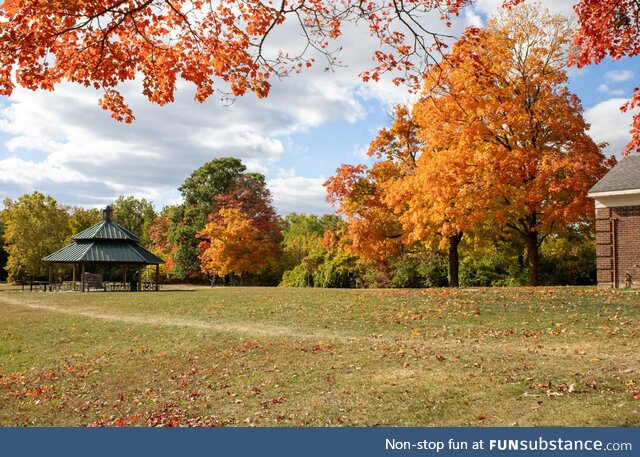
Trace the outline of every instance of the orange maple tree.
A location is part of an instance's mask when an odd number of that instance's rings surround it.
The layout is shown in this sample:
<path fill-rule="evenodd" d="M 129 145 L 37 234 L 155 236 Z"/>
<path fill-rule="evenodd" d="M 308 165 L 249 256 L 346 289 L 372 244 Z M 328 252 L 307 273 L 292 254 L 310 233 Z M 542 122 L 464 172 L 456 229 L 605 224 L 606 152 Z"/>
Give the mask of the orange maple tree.
<path fill-rule="evenodd" d="M 250 91 L 262 98 L 269 93 L 269 78 L 300 71 L 312 65 L 317 55 L 325 59 L 325 67 L 332 68 L 339 62 L 333 44 L 340 36 L 345 22 L 366 22 L 371 34 L 379 40 L 380 48 L 374 53 L 375 67 L 362 74 L 363 80 L 378 79 L 384 72 L 399 72 L 395 82 L 417 82 L 425 64 L 445 46 L 442 35 L 426 29 L 419 19 L 423 14 L 438 13 L 448 26 L 449 19 L 473 0 L 392 0 L 385 2 L 370 0 L 284 0 L 278 1 L 244 0 L 212 1 L 194 0 L 106 0 L 98 2 L 87 0 L 5 0 L 0 6 L 0 94 L 10 95 L 16 84 L 32 89 L 52 90 L 56 84 L 66 80 L 104 90 L 100 104 L 118 120 L 131 122 L 135 117 L 117 88 L 121 82 L 142 77 L 144 95 L 151 101 L 162 105 L 173 101 L 177 80 L 182 79 L 196 85 L 195 99 L 202 102 L 219 88 L 236 96 Z M 291 49 L 277 49 L 278 44 L 270 39 L 276 30 L 286 25 L 297 28 L 303 38 L 303 46 L 288 40 Z"/>
<path fill-rule="evenodd" d="M 442 142 L 436 146 L 431 140 L 432 127 L 424 121 L 431 118 L 423 110 L 421 119 L 414 115 L 404 106 L 397 106 L 394 123 L 390 129 L 382 129 L 370 146 L 369 154 L 381 160 L 395 165 L 397 172 L 393 179 L 387 179 L 384 194 L 384 203 L 397 217 L 402 227 L 404 242 L 410 245 L 416 243 L 437 244 L 440 249 L 447 248 L 449 264 L 448 273 L 450 287 L 459 287 L 459 262 L 458 247 L 464 234 L 484 216 L 479 206 L 483 200 L 475 186 L 468 186 L 458 178 L 460 170 L 470 166 L 470 162 L 476 156 L 462 155 Z M 452 136 L 447 138 L 452 143 L 458 140 Z"/>
<path fill-rule="evenodd" d="M 202 240 L 199 244 L 201 271 L 209 275 L 225 276 L 231 274 L 242 276 L 248 273 L 259 273 L 274 265 L 278 259 L 282 234 L 276 213 L 271 203 L 271 195 L 262 176 L 255 174 L 238 175 L 231 183 L 229 191 L 215 197 L 214 211 L 209 215 L 209 221 L 196 236 Z"/>
<path fill-rule="evenodd" d="M 336 170 L 336 175 L 328 179 L 324 184 L 327 190 L 327 202 L 337 205 L 337 213 L 345 217 L 345 228 L 342 234 L 342 248 L 348 252 L 359 257 L 364 260 L 373 262 L 381 268 L 388 263 L 390 259 L 400 252 L 402 245 L 402 228 L 397 215 L 384 201 L 386 182 L 397 175 L 396 170 L 386 162 L 378 162 L 371 168 L 364 165 L 355 166 L 344 164 Z"/>
<path fill-rule="evenodd" d="M 201 243 L 201 265 L 202 271 L 210 275 L 225 276 L 229 274 L 244 275 L 248 273 L 259 273 L 275 263 L 279 254 L 279 243 L 271 238 L 257 227 L 255 221 L 240 209 L 234 208 L 223 208 L 218 211 L 217 216 L 213 218 L 197 236 L 207 239 Z"/>
<path fill-rule="evenodd" d="M 489 21 L 485 30 L 470 28 L 454 47 L 448 59 L 440 65 L 431 69 L 435 81 L 426 86 L 423 98 L 414 108 L 413 115 L 421 130 L 426 151 L 418 161 L 413 186 L 415 199 L 420 188 L 450 195 L 442 201 L 464 211 L 455 217 L 454 221 L 473 221 L 474 208 L 502 225 L 521 238 L 527 247 L 530 285 L 538 285 L 539 246 L 545 238 L 570 224 L 583 222 L 592 212 L 592 203 L 586 196 L 588 190 L 607 170 L 610 164 L 587 133 L 588 126 L 583 118 L 580 100 L 566 88 L 566 50 L 572 36 L 565 19 L 532 6 L 522 6 Z M 442 182 L 435 181 L 433 172 L 422 175 L 422 158 L 427 162 L 426 170 L 434 166 L 448 177 Z M 453 207 L 439 209 L 442 214 L 456 214 Z M 442 156 L 440 163 L 431 161 L 431 156 Z"/>
<path fill-rule="evenodd" d="M 437 154 L 424 150 L 427 146 L 424 141 L 426 126 L 419 125 L 406 106 L 400 105 L 395 108 L 395 117 L 391 128 L 382 128 L 368 149 L 368 154 L 378 160 L 372 167 L 343 165 L 337 171 L 336 175 L 327 181 L 328 202 L 339 205 L 337 211 L 346 217 L 345 248 L 354 255 L 382 266 L 401 253 L 403 246 L 410 246 L 417 243 L 436 244 L 449 250 L 449 285 L 456 288 L 459 284 L 458 275 L 458 246 L 473 217 L 478 215 L 478 194 L 450 184 L 457 181 L 459 168 L 455 163 L 464 156 L 448 155 L 445 150 Z M 462 195 L 466 191 L 472 210 L 463 210 Z M 465 225 L 462 220 L 462 215 L 468 218 Z"/>
<path fill-rule="evenodd" d="M 346 226 L 342 237 L 345 250 L 367 261 L 374 262 L 382 272 L 391 259 L 400 253 L 407 242 L 399 216 L 401 211 L 389 204 L 388 197 L 394 183 L 413 172 L 419 152 L 419 143 L 416 134 L 418 128 L 410 116 L 408 107 L 400 105 L 395 108 L 395 121 L 389 129 L 382 128 L 376 138 L 369 146 L 368 155 L 378 159 L 370 168 L 365 165 L 355 166 L 344 164 L 336 170 L 336 175 L 325 182 L 328 202 L 337 206 L 337 212 L 346 218 Z"/>
<path fill-rule="evenodd" d="M 573 34 L 572 41 L 573 46 L 570 56 L 570 64 L 580 68 L 593 64 L 597 64 L 607 57 L 615 61 L 625 57 L 632 57 L 640 54 L 640 3 L 634 0 L 581 0 L 573 7 L 577 17 L 578 26 Z M 624 151 L 625 155 L 635 151 L 640 153 L 640 111 L 633 116 L 631 131 L 632 137 Z M 640 108 L 640 88 L 636 87 L 630 100 L 621 107 L 622 112 Z M 512 7 L 521 3 L 526 0 L 504 0 L 504 6 Z"/>

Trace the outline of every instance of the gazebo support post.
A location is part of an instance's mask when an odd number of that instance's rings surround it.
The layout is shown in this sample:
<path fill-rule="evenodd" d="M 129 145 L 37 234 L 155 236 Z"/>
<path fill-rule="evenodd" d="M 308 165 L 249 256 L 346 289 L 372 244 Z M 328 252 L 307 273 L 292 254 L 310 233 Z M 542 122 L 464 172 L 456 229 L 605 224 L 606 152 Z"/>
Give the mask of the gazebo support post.
<path fill-rule="evenodd" d="M 85 290 L 85 265 L 86 264 L 82 263 L 81 272 L 81 291 L 84 292 Z"/>
<path fill-rule="evenodd" d="M 155 279 L 155 291 L 158 291 L 159 289 L 159 264 L 156 264 Z"/>
<path fill-rule="evenodd" d="M 50 292 L 52 289 L 51 290 L 53 279 L 53 263 L 49 262 L 49 282 L 48 287 Z M 46 291 L 46 288 L 45 289 Z"/>
<path fill-rule="evenodd" d="M 75 291 L 76 281 L 76 275 L 77 265 L 78 264 L 74 263 L 72 265 L 72 290 Z"/>
<path fill-rule="evenodd" d="M 127 279 L 127 265 L 124 265 L 124 269 L 123 282 L 123 287 L 126 291 Z"/>
<path fill-rule="evenodd" d="M 138 292 L 142 291 L 142 275 L 143 275 L 142 271 L 142 267 L 138 267 L 137 270 L 137 290 Z"/>

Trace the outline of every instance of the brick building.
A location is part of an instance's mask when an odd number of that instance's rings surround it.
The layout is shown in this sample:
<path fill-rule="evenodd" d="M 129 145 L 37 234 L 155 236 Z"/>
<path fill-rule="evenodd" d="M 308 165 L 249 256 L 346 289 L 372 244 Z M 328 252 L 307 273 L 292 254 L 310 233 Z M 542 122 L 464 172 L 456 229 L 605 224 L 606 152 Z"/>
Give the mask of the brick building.
<path fill-rule="evenodd" d="M 623 159 L 613 168 L 589 191 L 588 196 L 595 199 L 596 227 L 597 278 L 599 287 L 608 288 L 640 288 L 640 156 L 630 156 Z"/>

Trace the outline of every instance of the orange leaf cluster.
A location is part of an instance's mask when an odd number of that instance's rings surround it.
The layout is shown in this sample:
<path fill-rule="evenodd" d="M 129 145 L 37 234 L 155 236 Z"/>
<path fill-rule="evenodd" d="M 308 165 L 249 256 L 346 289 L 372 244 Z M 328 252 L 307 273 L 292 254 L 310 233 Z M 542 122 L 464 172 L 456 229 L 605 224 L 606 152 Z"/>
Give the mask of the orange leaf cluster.
<path fill-rule="evenodd" d="M 235 274 L 239 276 L 249 273 L 258 273 L 273 264 L 277 260 L 279 252 L 279 244 L 259 229 L 251 218 L 237 208 L 222 208 L 218 213 L 219 217 L 210 221 L 197 236 L 208 239 L 201 243 L 201 267 L 203 272 L 220 276 Z"/>
<path fill-rule="evenodd" d="M 119 121 L 132 122 L 133 114 L 117 89 L 120 83 L 140 77 L 143 83 L 143 93 L 150 101 L 162 105 L 173 101 L 177 79 L 195 84 L 195 100 L 204 101 L 223 83 L 223 92 L 238 96 L 250 91 L 261 97 L 267 96 L 270 89 L 269 77 L 298 72 L 314 63 L 312 52 L 324 56 L 330 69 L 338 62 L 330 44 L 341 36 L 341 26 L 346 22 L 364 21 L 386 52 L 376 53 L 377 66 L 363 77 L 377 79 L 382 72 L 397 71 L 413 75 L 397 79 L 417 82 L 422 69 L 414 67 L 410 56 L 427 56 L 443 47 L 439 34 L 426 31 L 410 18 L 437 10 L 445 21 L 472 0 L 407 0 L 400 2 L 329 0 L 267 2 L 258 0 L 197 1 L 179 0 L 106 0 L 99 2 L 83 0 L 6 0 L 0 7 L 0 94 L 10 95 L 16 84 L 32 89 L 53 90 L 56 84 L 66 80 L 105 91 L 99 104 Z M 275 49 L 268 37 L 285 23 L 298 25 L 305 44 L 302 51 L 291 54 L 285 49 Z M 299 43 L 290 44 L 293 49 L 300 49 Z"/>
<path fill-rule="evenodd" d="M 594 63 L 598 64 L 608 56 L 613 60 L 618 60 L 624 57 L 632 57 L 640 54 L 640 29 L 637 25 L 640 21 L 640 4 L 633 0 L 580 0 L 574 7 L 579 25 L 572 38 L 572 51 L 570 57 L 570 64 L 580 68 Z M 632 138 L 623 153 L 640 152 L 640 113 L 636 113 L 633 118 L 631 129 Z M 623 111 L 640 108 L 640 88 L 636 87 L 630 100 L 620 108 Z M 509 8 L 519 4 L 525 0 L 505 0 L 504 5 Z"/>

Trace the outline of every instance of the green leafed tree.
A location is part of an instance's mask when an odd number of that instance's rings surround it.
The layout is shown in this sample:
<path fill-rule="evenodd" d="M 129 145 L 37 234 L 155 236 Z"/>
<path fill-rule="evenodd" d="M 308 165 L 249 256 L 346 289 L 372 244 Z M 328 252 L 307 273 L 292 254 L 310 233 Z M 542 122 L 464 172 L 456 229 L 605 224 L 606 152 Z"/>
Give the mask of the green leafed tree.
<path fill-rule="evenodd" d="M 69 215 L 66 209 L 58 204 L 51 196 L 46 196 L 39 192 L 28 195 L 24 195 L 15 201 L 8 199 L 4 199 L 4 209 L 2 218 L 5 230 L 4 237 L 8 259 L 6 268 L 9 281 L 43 278 L 47 277 L 47 265 L 42 259 L 47 255 L 61 248 L 70 234 Z"/>
<path fill-rule="evenodd" d="M 2 217 L 3 213 L 0 211 L 0 281 L 6 280 L 7 276 L 7 272 L 5 268 L 7 263 L 8 258 L 8 254 L 5 249 L 4 232 L 4 225 Z"/>
<path fill-rule="evenodd" d="M 102 215 L 101 211 L 95 208 L 86 209 L 79 207 L 72 207 L 70 210 L 70 218 L 69 223 L 71 234 L 72 236 L 98 223 L 102 220 Z"/>
<path fill-rule="evenodd" d="M 113 221 L 136 235 L 140 238 L 142 244 L 146 245 L 150 245 L 149 230 L 157 216 L 151 202 L 144 199 L 138 199 L 132 196 L 119 196 L 112 206 L 113 212 Z"/>
<path fill-rule="evenodd" d="M 325 215 L 318 217 L 317 215 L 301 213 L 290 213 L 283 219 L 283 232 L 284 238 L 282 242 L 283 250 L 285 257 L 286 269 L 292 268 L 301 263 L 303 259 L 312 253 L 323 251 L 323 241 L 324 235 L 327 230 L 336 231 L 341 222 L 340 216 L 334 215 Z"/>

